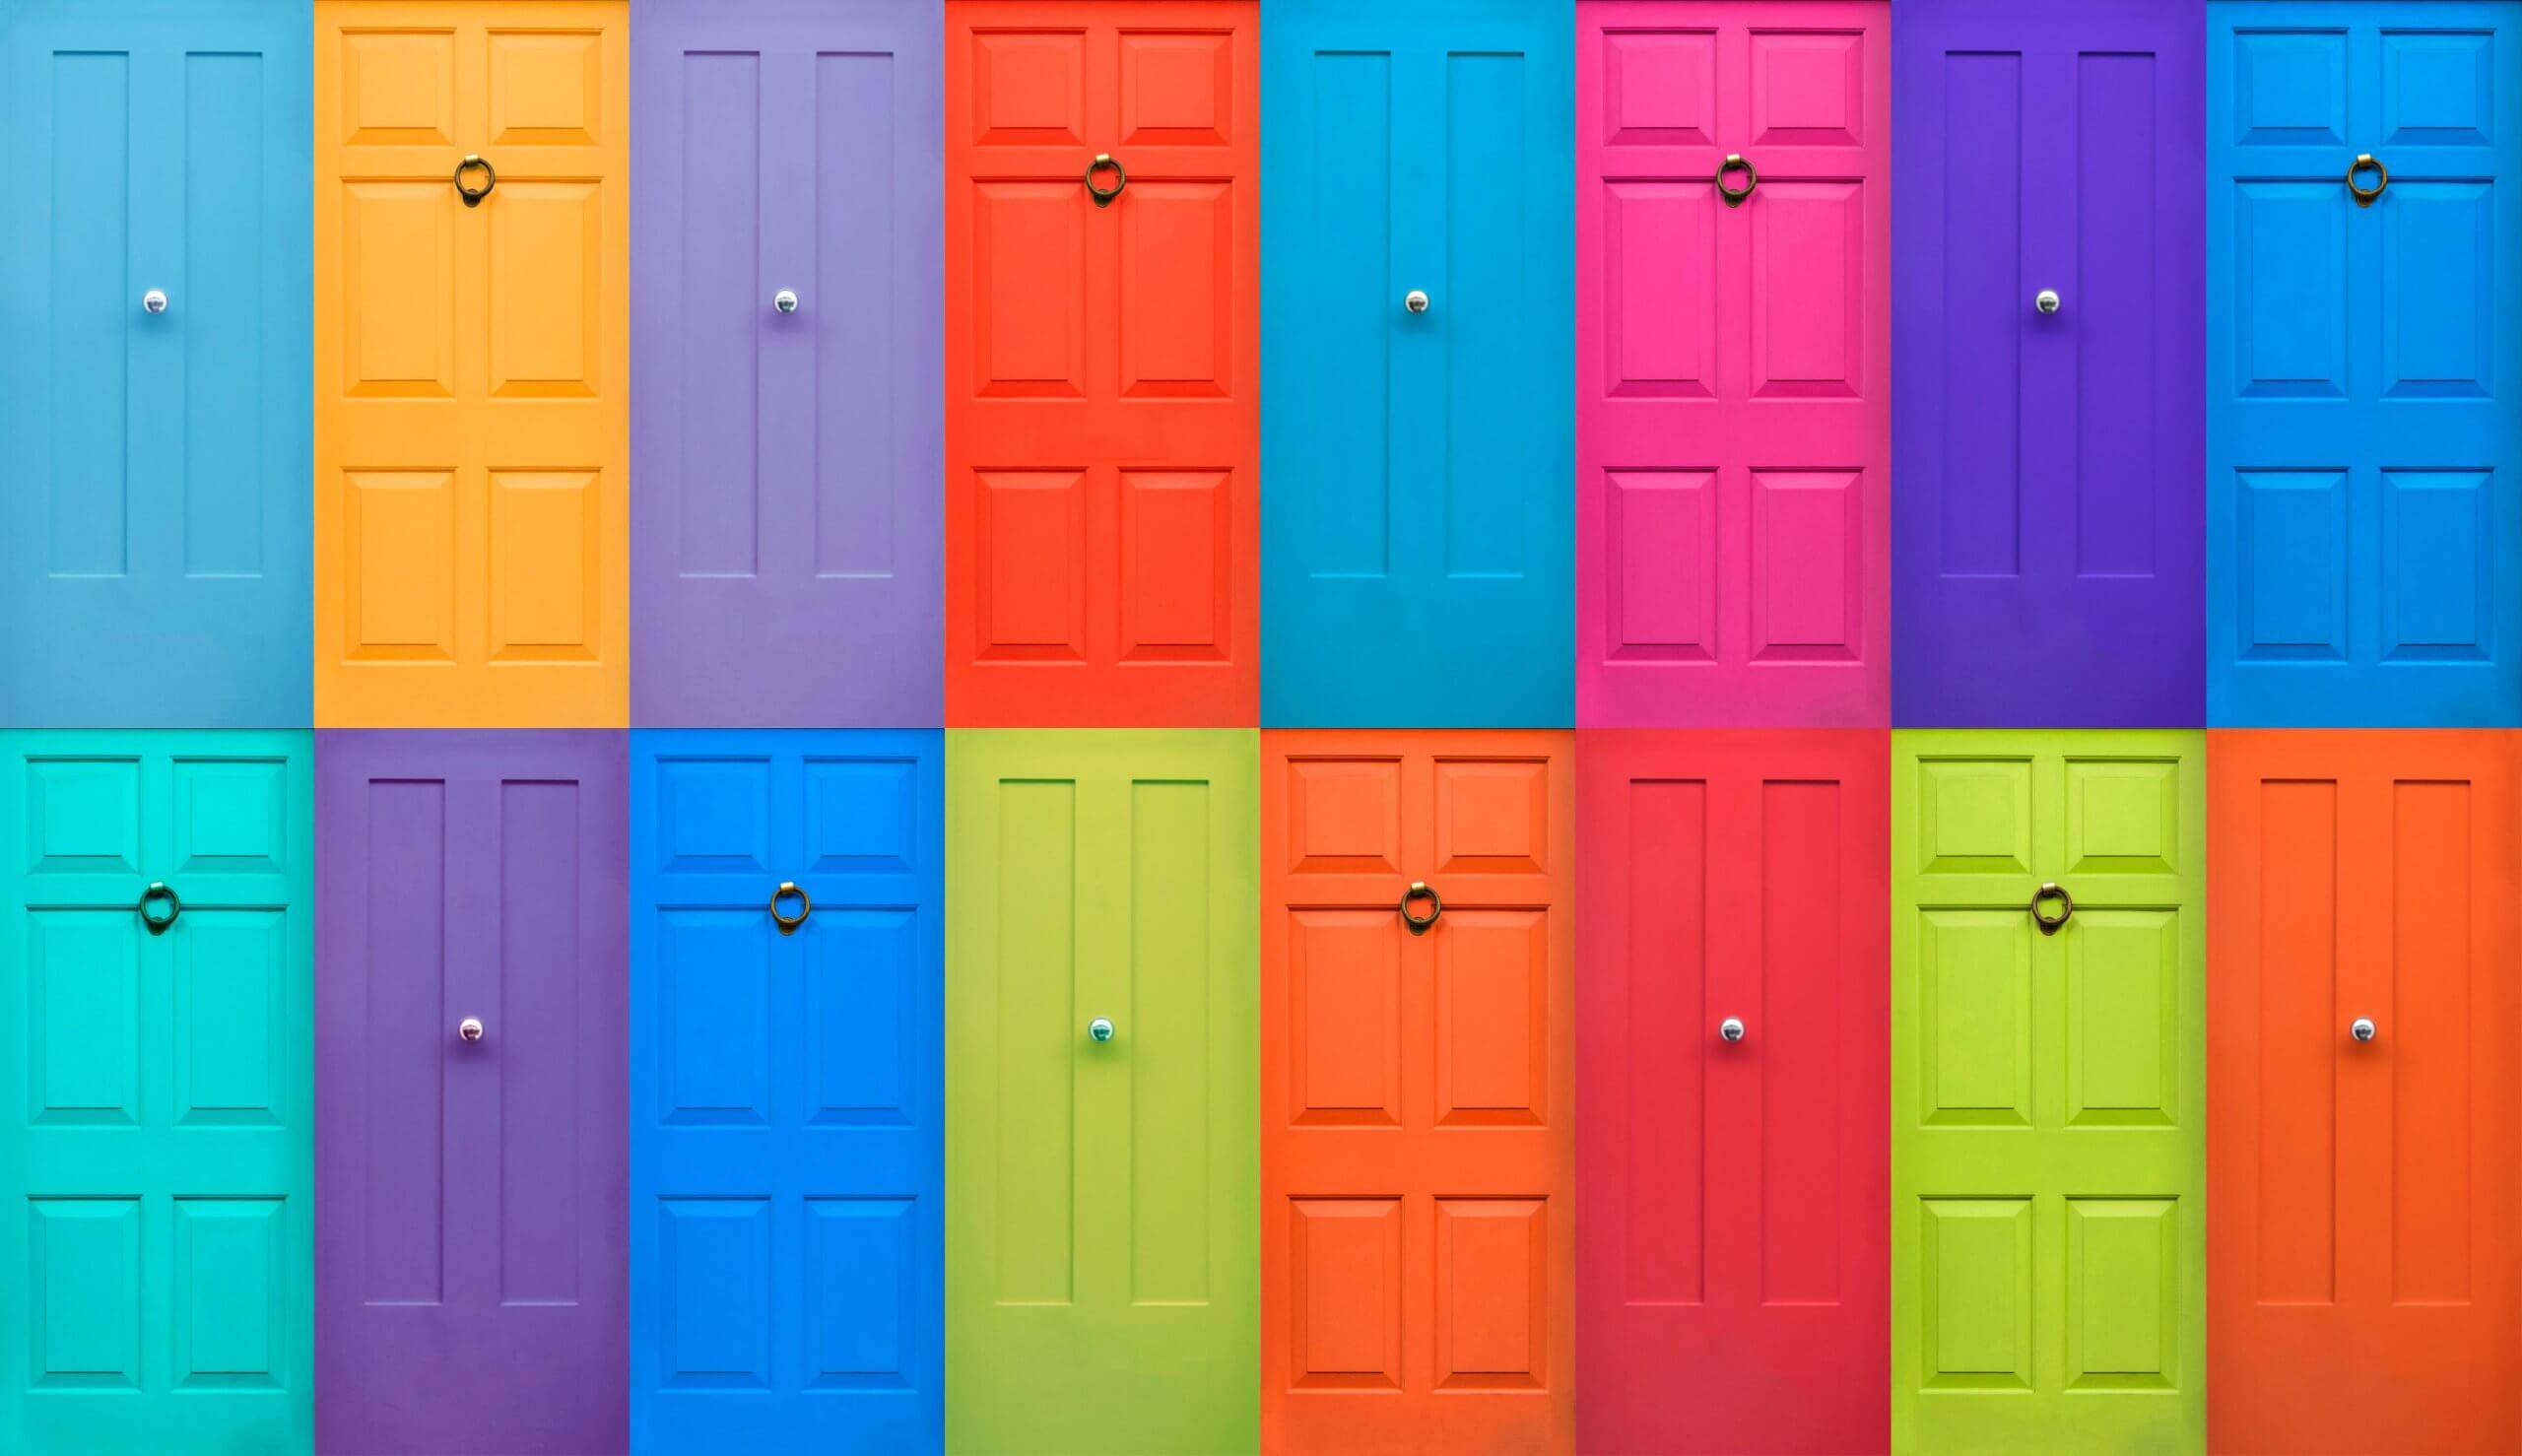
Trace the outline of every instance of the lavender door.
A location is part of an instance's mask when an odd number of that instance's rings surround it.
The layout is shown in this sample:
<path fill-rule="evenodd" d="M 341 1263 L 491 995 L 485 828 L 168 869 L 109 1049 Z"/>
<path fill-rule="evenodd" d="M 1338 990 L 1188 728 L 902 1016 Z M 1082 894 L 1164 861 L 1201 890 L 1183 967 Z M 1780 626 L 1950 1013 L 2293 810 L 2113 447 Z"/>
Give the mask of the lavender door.
<path fill-rule="evenodd" d="M 2199 0 L 2092 0 L 2025 6 L 2019 0 L 1901 0 L 1894 29 L 1893 722 L 1902 726 L 2198 726 L 2204 717 L 2203 510 L 2204 30 Z"/>
<path fill-rule="evenodd" d="M 942 117 L 941 24 L 935 0 L 642 0 L 632 33 L 632 722 L 655 726 L 934 726 L 942 723 Z"/>
<path fill-rule="evenodd" d="M 627 1449 L 626 741 L 619 731 L 321 732 L 316 745 L 316 1398 L 317 1448 L 331 1456 L 619 1453 Z"/>

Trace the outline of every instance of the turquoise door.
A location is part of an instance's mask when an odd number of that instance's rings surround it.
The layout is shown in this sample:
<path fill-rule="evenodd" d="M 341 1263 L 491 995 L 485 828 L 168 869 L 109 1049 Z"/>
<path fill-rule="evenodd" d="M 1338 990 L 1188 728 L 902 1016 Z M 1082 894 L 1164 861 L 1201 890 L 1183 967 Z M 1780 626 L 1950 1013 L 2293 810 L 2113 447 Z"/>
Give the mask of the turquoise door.
<path fill-rule="evenodd" d="M 10 0 L 0 7 L 0 147 L 12 173 L 0 196 L 0 721 L 19 726 L 303 727 L 310 723 L 310 10 L 307 0 Z"/>
<path fill-rule="evenodd" d="M 308 733 L 0 732 L 0 1452 L 300 1453 L 311 1448 L 311 747 Z"/>
<path fill-rule="evenodd" d="M 2233 0 L 2209 6 L 2209 724 L 2219 726 L 2514 726 L 2522 723 L 2522 2 Z"/>
<path fill-rule="evenodd" d="M 1265 0 L 1263 7 L 1263 724 L 1270 726 L 1566 727 L 1573 714 L 1573 12 L 1566 0 Z"/>

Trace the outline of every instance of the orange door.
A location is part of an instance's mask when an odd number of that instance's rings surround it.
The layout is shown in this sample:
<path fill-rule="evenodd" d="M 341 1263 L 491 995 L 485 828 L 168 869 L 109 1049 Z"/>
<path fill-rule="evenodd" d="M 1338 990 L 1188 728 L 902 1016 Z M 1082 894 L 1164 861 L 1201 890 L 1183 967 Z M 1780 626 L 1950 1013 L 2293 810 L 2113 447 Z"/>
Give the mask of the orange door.
<path fill-rule="evenodd" d="M 1262 998 L 1263 1449 L 1275 1452 L 1568 1451 L 1573 1445 L 1573 739 L 1566 733 L 1372 731 L 1264 733 Z"/>
<path fill-rule="evenodd" d="M 1257 721 L 1257 19 L 1253 3 L 959 1 L 947 5 L 947 718 L 956 726 L 1247 726 Z"/>
<path fill-rule="evenodd" d="M 2517 1305 L 2514 961 L 2512 929 L 2513 734 L 2489 731 L 2222 731 L 2209 734 L 2211 856 L 2209 1377 L 2210 1448 L 2219 1452 L 2510 1452 L 2522 1449 L 2522 1305 Z"/>
<path fill-rule="evenodd" d="M 623 181 L 628 130 L 625 6 L 618 0 L 505 0 L 501 4 L 321 0 L 315 11 L 315 722 L 320 726 L 619 726 L 627 723 L 627 210 Z M 468 206 L 458 187 L 489 193 Z"/>

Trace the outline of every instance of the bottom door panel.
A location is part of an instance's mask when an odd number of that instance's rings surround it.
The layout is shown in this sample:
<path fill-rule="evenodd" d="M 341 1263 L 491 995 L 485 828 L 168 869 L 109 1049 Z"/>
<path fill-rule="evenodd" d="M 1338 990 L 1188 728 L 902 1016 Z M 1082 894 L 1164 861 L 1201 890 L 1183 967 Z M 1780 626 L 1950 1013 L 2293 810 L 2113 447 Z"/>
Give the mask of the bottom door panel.
<path fill-rule="evenodd" d="M 1262 921 L 1262 1437 L 1273 1453 L 1574 1450 L 1574 1140 L 1573 738 L 1564 732 L 1274 732 L 1263 735 Z"/>
<path fill-rule="evenodd" d="M 317 1439 L 327 1456 L 387 1456 L 422 1451 L 460 1456 L 590 1456 L 627 1450 L 626 863 L 626 736 L 619 732 L 324 732 L 317 735 L 317 822 L 325 852 L 316 882 L 322 972 L 317 985 Z"/>

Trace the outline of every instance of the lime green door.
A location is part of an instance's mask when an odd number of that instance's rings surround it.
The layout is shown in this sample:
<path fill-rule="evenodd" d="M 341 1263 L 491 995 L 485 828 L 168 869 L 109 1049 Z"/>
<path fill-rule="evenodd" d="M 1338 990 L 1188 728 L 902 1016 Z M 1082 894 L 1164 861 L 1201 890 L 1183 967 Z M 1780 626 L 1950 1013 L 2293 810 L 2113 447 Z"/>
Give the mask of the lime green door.
<path fill-rule="evenodd" d="M 2176 1452 L 2204 1450 L 2204 735 L 2192 732 L 1900 732 L 1893 734 L 1893 1448 L 1906 1452 Z"/>
<path fill-rule="evenodd" d="M 947 1450 L 958 1453 L 1230 1453 L 1257 1446 L 1258 1332 L 1257 734 L 1248 730 L 950 731 L 947 750 Z"/>

